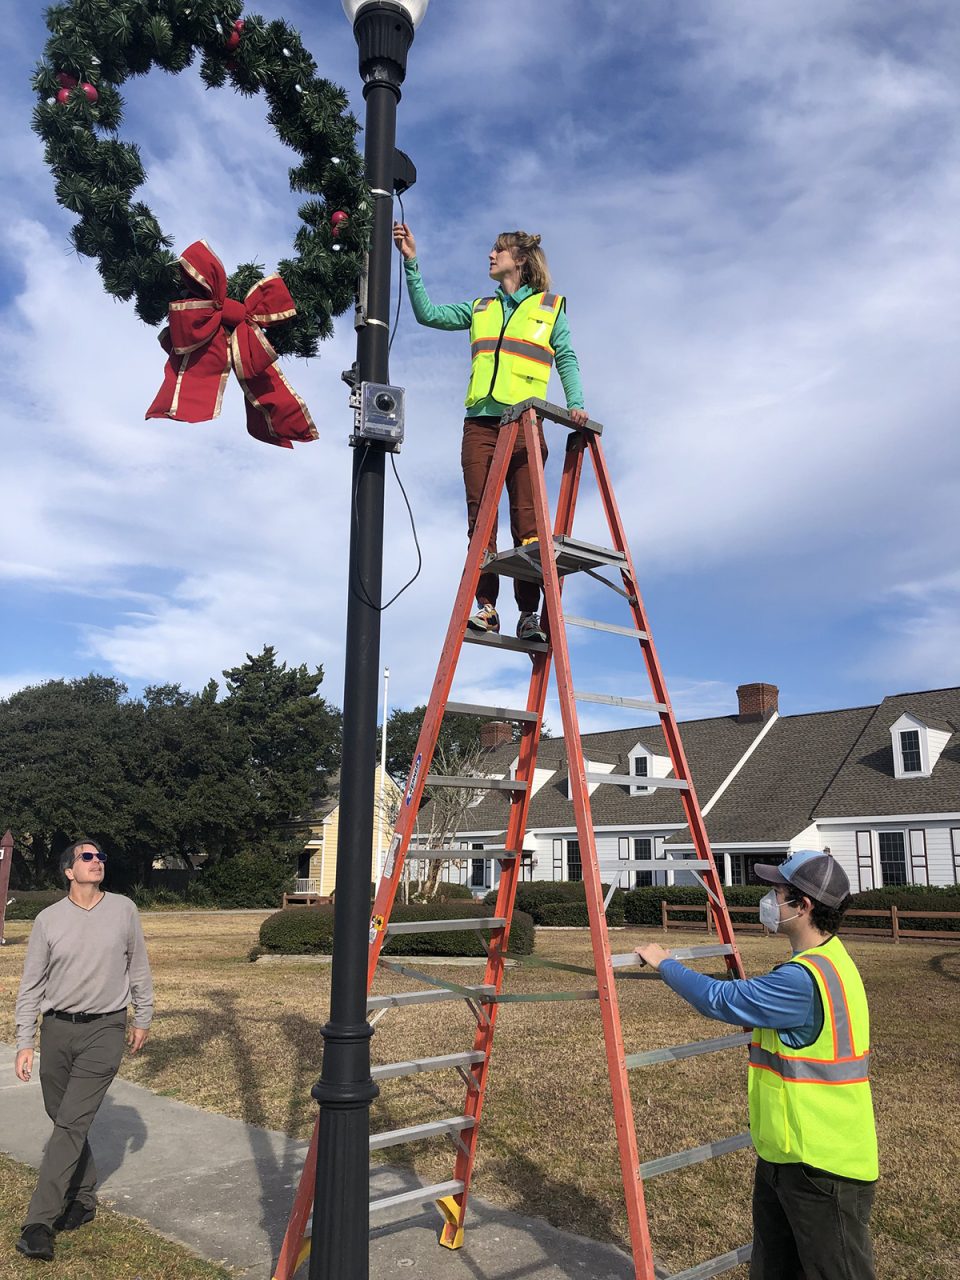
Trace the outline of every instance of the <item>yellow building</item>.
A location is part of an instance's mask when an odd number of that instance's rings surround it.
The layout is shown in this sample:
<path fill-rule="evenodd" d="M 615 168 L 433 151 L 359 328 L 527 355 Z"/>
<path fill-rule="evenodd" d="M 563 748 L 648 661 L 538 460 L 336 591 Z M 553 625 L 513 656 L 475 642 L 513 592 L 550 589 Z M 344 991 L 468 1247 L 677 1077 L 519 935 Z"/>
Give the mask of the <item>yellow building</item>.
<path fill-rule="evenodd" d="M 316 896 L 327 898 L 333 894 L 336 884 L 336 859 L 340 812 L 339 793 L 340 777 L 338 773 L 330 779 L 330 793 L 321 803 L 309 820 L 304 823 L 306 838 L 299 858 L 294 895 L 287 895 L 287 900 Z M 382 772 L 378 763 L 374 776 L 374 824 L 371 854 L 371 883 L 379 878 L 392 836 L 394 825 L 402 798 L 402 791 L 389 774 Z"/>

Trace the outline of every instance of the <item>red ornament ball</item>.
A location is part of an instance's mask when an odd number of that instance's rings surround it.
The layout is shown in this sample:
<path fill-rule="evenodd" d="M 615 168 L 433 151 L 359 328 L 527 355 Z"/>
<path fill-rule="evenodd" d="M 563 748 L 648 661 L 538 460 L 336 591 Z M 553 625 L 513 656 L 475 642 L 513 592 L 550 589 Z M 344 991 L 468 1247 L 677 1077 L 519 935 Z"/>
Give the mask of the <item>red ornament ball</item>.
<path fill-rule="evenodd" d="M 62 88 L 57 92 L 56 99 L 57 102 L 62 105 L 68 102 L 71 94 L 71 90 L 67 88 Z"/>
<path fill-rule="evenodd" d="M 240 32 L 244 29 L 245 25 L 245 20 L 239 19 L 234 22 L 233 27 L 235 31 Z"/>
<path fill-rule="evenodd" d="M 345 211 L 339 210 L 332 213 L 331 220 L 332 233 L 334 237 L 338 236 L 341 229 L 349 221 L 349 216 Z"/>
<path fill-rule="evenodd" d="M 239 31 L 235 29 L 225 38 L 225 47 L 231 51 L 235 50 L 239 45 L 241 41 L 241 36 Z"/>
<path fill-rule="evenodd" d="M 94 85 L 87 81 L 80 85 L 81 90 L 87 99 L 89 103 L 94 104 L 98 101 L 99 95 L 97 90 Z"/>
<path fill-rule="evenodd" d="M 58 72 L 56 78 L 61 87 L 67 90 L 75 88 L 79 82 L 77 77 L 65 72 Z"/>

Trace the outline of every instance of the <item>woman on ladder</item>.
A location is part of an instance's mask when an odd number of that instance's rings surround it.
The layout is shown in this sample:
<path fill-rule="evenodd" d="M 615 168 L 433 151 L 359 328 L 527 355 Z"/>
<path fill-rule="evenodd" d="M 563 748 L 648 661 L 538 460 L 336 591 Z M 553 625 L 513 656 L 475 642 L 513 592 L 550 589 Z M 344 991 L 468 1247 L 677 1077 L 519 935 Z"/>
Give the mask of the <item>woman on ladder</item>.
<path fill-rule="evenodd" d="M 506 409 L 529 398 L 546 399 L 551 366 L 555 361 L 572 419 L 580 427 L 587 422 L 578 360 L 572 345 L 563 296 L 549 292 L 550 277 L 539 236 L 520 231 L 499 234 L 489 254 L 489 276 L 498 284 L 494 295 L 460 303 L 436 305 L 431 302 L 420 275 L 415 239 L 406 223 L 394 223 L 394 240 L 404 259 L 406 281 L 414 314 L 418 323 L 441 330 L 470 330 L 472 366 L 467 392 L 461 457 L 468 515 L 468 537 L 472 535 L 497 440 L 500 417 Z M 537 540 L 529 464 L 519 432 L 507 475 L 513 545 L 520 546 Z M 520 615 L 516 633 L 522 640 L 545 641 L 539 617 L 540 588 L 537 583 L 516 579 L 515 595 Z M 478 610 L 468 621 L 468 628 L 478 632 L 500 632 L 497 604 L 499 578 L 494 572 L 480 574 L 476 594 Z M 496 555 L 497 522 L 495 518 L 487 555 Z M 540 424 L 540 444 L 544 463 L 548 452 Z"/>

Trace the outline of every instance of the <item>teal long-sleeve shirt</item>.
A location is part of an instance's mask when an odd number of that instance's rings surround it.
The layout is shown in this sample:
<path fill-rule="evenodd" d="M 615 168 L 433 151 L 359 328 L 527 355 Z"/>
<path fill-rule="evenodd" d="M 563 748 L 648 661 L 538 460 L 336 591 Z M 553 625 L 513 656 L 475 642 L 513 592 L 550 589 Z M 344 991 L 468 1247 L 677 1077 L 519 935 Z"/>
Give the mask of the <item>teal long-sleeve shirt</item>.
<path fill-rule="evenodd" d="M 434 304 L 428 297 L 416 257 L 404 261 L 406 281 L 413 312 L 418 323 L 428 327 L 449 331 L 469 330 L 472 319 L 472 300 L 451 304 Z M 553 327 L 551 342 L 555 355 L 555 363 L 565 395 L 567 409 L 585 408 L 578 358 L 572 345 L 569 327 L 565 312 L 561 310 Z M 525 285 L 511 295 L 498 286 L 495 294 L 503 307 L 505 321 L 509 320 L 517 306 L 535 291 Z M 467 406 L 467 414 L 472 417 L 499 417 L 508 406 L 490 396 Z"/>

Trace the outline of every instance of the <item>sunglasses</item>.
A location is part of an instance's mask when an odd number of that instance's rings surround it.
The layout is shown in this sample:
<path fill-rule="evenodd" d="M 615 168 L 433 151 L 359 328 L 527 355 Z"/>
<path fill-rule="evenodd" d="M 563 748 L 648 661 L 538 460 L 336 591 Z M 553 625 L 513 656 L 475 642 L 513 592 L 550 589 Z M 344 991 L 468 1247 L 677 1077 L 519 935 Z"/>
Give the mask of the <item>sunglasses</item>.
<path fill-rule="evenodd" d="M 103 863 L 107 861 L 107 855 L 100 851 L 95 852 L 85 851 L 76 856 L 74 861 L 81 860 L 85 862 L 90 862 L 96 859 Z"/>

